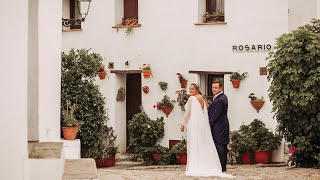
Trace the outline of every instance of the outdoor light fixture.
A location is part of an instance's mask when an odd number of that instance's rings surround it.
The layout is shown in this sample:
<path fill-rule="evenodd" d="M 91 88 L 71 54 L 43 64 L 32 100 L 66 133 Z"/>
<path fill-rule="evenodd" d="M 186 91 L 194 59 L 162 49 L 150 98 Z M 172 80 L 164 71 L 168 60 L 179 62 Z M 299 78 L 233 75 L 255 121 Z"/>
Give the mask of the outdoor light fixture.
<path fill-rule="evenodd" d="M 62 18 L 62 25 L 65 27 L 69 27 L 73 25 L 81 25 L 81 23 L 85 21 L 85 19 L 89 12 L 90 5 L 92 0 L 76 0 L 76 4 L 79 14 L 82 17 L 79 19 L 66 19 Z"/>

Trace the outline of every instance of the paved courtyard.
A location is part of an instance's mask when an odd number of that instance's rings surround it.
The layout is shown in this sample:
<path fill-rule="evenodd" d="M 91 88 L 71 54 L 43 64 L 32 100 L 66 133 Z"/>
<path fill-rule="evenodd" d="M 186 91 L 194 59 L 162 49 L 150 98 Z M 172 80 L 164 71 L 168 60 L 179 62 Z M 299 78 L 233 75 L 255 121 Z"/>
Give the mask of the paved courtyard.
<path fill-rule="evenodd" d="M 180 165 L 166 166 L 144 166 L 140 164 L 136 163 L 137 164 L 117 164 L 115 167 L 98 169 L 98 175 L 100 180 L 122 180 L 135 179 L 139 180 L 148 179 L 154 180 L 169 179 L 173 179 L 177 180 L 182 179 L 193 180 L 222 179 L 215 177 L 208 178 L 190 177 L 186 177 L 184 174 L 185 166 Z M 228 166 L 227 169 L 228 169 L 227 173 L 236 176 L 236 179 L 256 180 L 261 179 L 276 179 L 295 180 L 293 179 L 302 180 L 320 180 L 320 169 L 293 168 L 290 168 L 284 164 L 275 164 L 273 165 L 240 165 Z"/>

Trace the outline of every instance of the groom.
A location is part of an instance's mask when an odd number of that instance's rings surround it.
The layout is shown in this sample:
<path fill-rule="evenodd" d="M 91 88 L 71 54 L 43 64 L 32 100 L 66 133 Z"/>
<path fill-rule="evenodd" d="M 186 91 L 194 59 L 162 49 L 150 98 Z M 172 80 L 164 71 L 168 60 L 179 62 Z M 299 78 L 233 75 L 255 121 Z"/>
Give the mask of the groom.
<path fill-rule="evenodd" d="M 223 172 L 226 171 L 227 157 L 227 145 L 229 142 L 229 124 L 227 115 L 228 107 L 228 101 L 227 96 L 223 93 L 222 88 L 223 88 L 221 83 L 217 81 L 213 81 L 212 86 L 212 91 L 214 95 L 212 104 L 209 107 L 208 113 L 209 117 L 209 121 L 213 138 L 219 157 Z"/>

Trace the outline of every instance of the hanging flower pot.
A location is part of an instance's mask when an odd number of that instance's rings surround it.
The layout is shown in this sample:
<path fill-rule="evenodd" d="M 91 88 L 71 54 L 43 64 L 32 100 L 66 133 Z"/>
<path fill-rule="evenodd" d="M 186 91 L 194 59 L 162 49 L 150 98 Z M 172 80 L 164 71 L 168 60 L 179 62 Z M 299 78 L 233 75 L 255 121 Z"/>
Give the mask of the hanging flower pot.
<path fill-rule="evenodd" d="M 78 131 L 78 127 L 62 127 L 63 135 L 65 140 L 74 140 Z"/>
<path fill-rule="evenodd" d="M 182 155 L 178 155 L 177 159 L 179 163 L 179 164 L 186 165 L 187 163 L 187 154 L 180 154 Z"/>
<path fill-rule="evenodd" d="M 172 111 L 173 109 L 173 106 L 161 106 L 162 111 L 166 114 L 167 118 L 168 116 Z"/>
<path fill-rule="evenodd" d="M 99 75 L 100 80 L 101 80 L 105 79 L 106 75 L 106 71 L 103 71 L 98 73 Z"/>
<path fill-rule="evenodd" d="M 187 83 L 188 81 L 187 80 L 183 80 L 179 83 L 181 84 L 181 88 L 186 88 L 187 87 Z"/>
<path fill-rule="evenodd" d="M 233 86 L 233 88 L 239 88 L 240 84 L 240 80 L 238 79 L 233 80 L 231 81 Z"/>
<path fill-rule="evenodd" d="M 147 86 L 143 86 L 142 89 L 144 93 L 148 93 L 149 91 L 149 87 Z"/>
<path fill-rule="evenodd" d="M 253 100 L 255 101 L 250 101 L 251 105 L 257 110 L 257 113 L 259 113 L 259 111 L 263 106 L 265 102 L 264 100 Z"/>
<path fill-rule="evenodd" d="M 151 72 L 151 70 L 142 70 L 142 71 L 144 78 L 150 78 Z"/>

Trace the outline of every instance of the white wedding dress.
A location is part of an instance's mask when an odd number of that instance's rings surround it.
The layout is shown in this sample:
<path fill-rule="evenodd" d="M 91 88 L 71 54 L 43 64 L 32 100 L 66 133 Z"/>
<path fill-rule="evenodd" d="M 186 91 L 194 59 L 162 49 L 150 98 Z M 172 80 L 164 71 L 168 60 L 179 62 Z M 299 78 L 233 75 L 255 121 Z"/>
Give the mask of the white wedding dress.
<path fill-rule="evenodd" d="M 228 178 L 233 178 L 234 176 L 228 174 L 222 173 L 222 170 L 219 158 L 212 136 L 210 128 L 207 108 L 205 104 L 203 109 L 198 99 L 194 96 L 190 96 L 185 106 L 186 110 L 182 124 L 186 127 L 187 131 L 187 162 L 185 174 L 188 176 L 216 176 Z"/>

